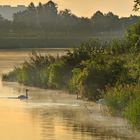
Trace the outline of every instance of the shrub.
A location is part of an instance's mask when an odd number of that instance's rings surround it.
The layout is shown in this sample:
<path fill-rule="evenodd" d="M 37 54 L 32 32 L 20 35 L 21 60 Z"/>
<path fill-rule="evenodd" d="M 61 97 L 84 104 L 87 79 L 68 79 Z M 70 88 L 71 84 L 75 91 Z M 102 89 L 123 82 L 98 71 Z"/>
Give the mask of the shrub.
<path fill-rule="evenodd" d="M 134 100 L 130 101 L 127 107 L 125 108 L 124 115 L 129 121 L 133 126 L 135 126 L 140 129 L 140 94 L 139 97 L 138 97 Z"/>
<path fill-rule="evenodd" d="M 128 45 L 129 43 L 129 47 L 131 51 L 135 52 L 139 52 L 140 50 L 140 20 L 134 24 L 129 28 L 128 29 L 126 33 L 126 39 Z"/>
<path fill-rule="evenodd" d="M 17 81 L 16 76 L 16 72 L 14 70 L 10 72 L 7 74 L 3 74 L 2 77 L 2 81 L 8 81 L 13 82 Z"/>
<path fill-rule="evenodd" d="M 61 62 L 56 62 L 52 64 L 48 67 L 48 71 L 49 75 L 48 80 L 48 86 L 52 88 L 57 88 L 59 89 L 68 87 L 68 85 L 70 78 L 71 72 L 69 68 L 67 67 L 63 61 L 59 61 Z"/>
<path fill-rule="evenodd" d="M 125 109 L 132 100 L 136 99 L 137 95 L 139 94 L 137 89 L 138 87 L 134 85 L 128 86 L 130 85 L 116 85 L 115 87 L 107 88 L 106 90 L 106 94 L 104 95 L 105 101 L 106 99 L 107 104 L 109 107 L 111 112 L 117 114 L 115 113 L 122 115 Z"/>
<path fill-rule="evenodd" d="M 74 68 L 72 71 L 72 76 L 69 83 L 69 91 L 72 93 L 76 92 L 74 91 L 79 91 L 80 92 L 81 79 L 83 75 L 82 70 L 79 68 Z"/>

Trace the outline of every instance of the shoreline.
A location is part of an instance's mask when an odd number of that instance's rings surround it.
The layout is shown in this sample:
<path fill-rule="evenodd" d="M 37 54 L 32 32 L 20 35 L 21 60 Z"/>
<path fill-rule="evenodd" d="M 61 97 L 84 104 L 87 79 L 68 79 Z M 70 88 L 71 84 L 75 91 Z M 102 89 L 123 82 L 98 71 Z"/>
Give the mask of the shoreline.
<path fill-rule="evenodd" d="M 94 123 L 100 128 L 102 128 L 109 132 L 111 132 L 115 134 L 116 136 L 120 136 L 125 137 L 131 140 L 132 139 L 139 140 L 140 136 L 139 130 L 135 129 L 131 126 L 129 125 L 127 120 L 124 118 L 116 116 L 113 116 L 109 113 L 104 110 L 105 107 L 105 109 L 107 108 L 103 105 L 98 104 L 94 102 L 86 101 L 86 105 L 87 105 L 90 110 L 90 112 L 88 116 L 89 120 L 91 121 L 95 121 Z M 82 100 L 82 102 L 85 102 L 85 101 Z M 88 105 L 89 104 L 91 105 Z"/>
<path fill-rule="evenodd" d="M 0 48 L 0 52 L 5 52 L 9 51 L 10 52 L 15 51 L 13 52 L 17 51 L 15 52 L 25 51 L 26 52 L 34 50 L 37 51 L 45 51 L 43 50 L 47 51 L 45 50 L 54 51 L 65 51 L 73 49 L 71 48 L 59 48 L 55 47 L 57 48 L 53 48 L 49 47 L 51 48 L 47 47 L 49 48 L 11 48 L 13 49 L 9 48 L 10 49 L 6 48 L 7 49 L 3 48 Z"/>
<path fill-rule="evenodd" d="M 138 130 L 137 129 L 133 129 L 124 118 L 116 116 L 113 116 L 109 113 L 104 110 L 104 107 L 106 110 L 106 106 L 98 104 L 97 103 L 93 101 L 89 101 L 81 99 L 76 100 L 76 95 L 72 94 L 69 94 L 68 91 L 64 90 L 52 89 L 47 89 L 31 86 L 25 86 L 25 85 L 21 88 L 28 88 L 30 92 L 35 91 L 40 91 L 40 93 L 49 91 L 56 94 L 57 95 L 59 95 L 60 100 L 62 96 L 62 98 L 64 98 L 68 97 L 70 102 L 77 104 L 79 109 L 78 110 L 78 117 L 76 118 L 80 118 L 76 121 L 78 123 L 79 121 L 85 124 L 91 125 L 92 128 L 92 125 L 96 126 L 97 130 L 101 131 L 105 131 L 108 134 L 112 133 L 111 135 L 113 136 L 125 138 L 129 140 L 133 139 L 138 140 L 139 140 L 140 136 L 140 134 Z M 17 88 L 21 85 L 17 82 L 3 82 L 5 86 L 6 85 L 7 85 L 13 88 Z"/>

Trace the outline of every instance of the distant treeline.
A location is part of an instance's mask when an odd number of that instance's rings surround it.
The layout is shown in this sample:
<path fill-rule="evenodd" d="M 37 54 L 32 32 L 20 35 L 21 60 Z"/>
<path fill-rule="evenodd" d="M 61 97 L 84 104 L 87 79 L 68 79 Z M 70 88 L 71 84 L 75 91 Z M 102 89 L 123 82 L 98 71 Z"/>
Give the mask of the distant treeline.
<path fill-rule="evenodd" d="M 66 47 L 71 47 L 67 44 L 72 45 L 86 39 L 97 38 L 99 37 L 104 39 L 105 40 L 111 39 L 114 37 L 122 38 L 124 34 L 126 29 L 131 25 L 136 22 L 139 18 L 138 16 L 134 16 L 126 17 L 119 18 L 119 16 L 115 15 L 111 12 L 106 13 L 108 14 L 103 14 L 102 12 L 98 11 L 90 18 L 80 17 L 77 16 L 67 9 L 60 11 L 58 11 L 58 9 L 57 4 L 52 1 L 50 1 L 45 4 L 39 3 L 39 5 L 35 7 L 34 3 L 30 3 L 26 10 L 18 12 L 13 15 L 13 21 L 9 21 L 0 16 L 0 43 L 1 41 L 0 47 L 8 47 L 9 45 L 17 47 L 22 46 L 21 43 L 22 44 L 26 45 L 23 47 L 30 47 L 32 46 L 37 47 L 37 45 L 35 44 L 38 44 L 38 47 L 45 47 L 47 43 L 45 42 L 54 42 L 54 44 L 49 45 L 55 47 L 57 43 L 59 47 L 64 45 Z M 1 39 L 6 38 L 7 45 L 6 43 Z M 56 39 L 52 41 L 49 40 L 52 39 Z M 43 38 L 46 41 L 42 41 Z M 65 43 L 63 43 L 63 39 Z M 37 43 L 33 43 L 33 42 L 37 42 Z M 68 40 L 71 39 L 71 41 Z"/>
<path fill-rule="evenodd" d="M 120 18 L 116 15 L 115 15 L 111 12 L 106 13 L 108 14 L 103 14 L 102 12 L 98 11 L 90 18 L 80 17 L 78 17 L 74 14 L 68 9 L 63 10 L 59 12 L 58 13 L 58 9 L 57 4 L 52 1 L 47 2 L 49 3 L 44 4 L 40 3 L 37 7 L 32 2 L 27 8 L 27 9 L 21 12 L 15 13 L 13 16 L 13 20 L 12 22 L 8 21 L 1 17 L 0 18 L 0 27 L 2 30 L 4 26 L 6 30 L 8 25 L 10 29 L 17 30 L 22 30 L 29 29 L 27 30 L 37 29 L 41 30 L 42 29 L 47 32 L 62 32 L 71 33 L 75 32 L 86 33 L 90 34 L 89 33 L 93 34 L 94 33 L 105 32 L 109 32 L 121 30 L 124 30 L 130 25 L 137 21 L 139 17 L 137 16 L 124 17 Z"/>
<path fill-rule="evenodd" d="M 129 25 L 133 24 L 139 18 L 136 16 L 131 16 L 128 18 L 120 18 L 116 15 L 115 15 L 111 12 L 104 14 L 102 12 L 98 11 L 90 18 L 78 17 L 72 13 L 71 12 L 70 10 L 66 9 L 62 11 L 58 12 L 57 6 L 58 5 L 51 1 L 47 3 L 43 5 L 41 2 L 36 8 L 32 2 L 25 11 L 14 14 L 14 18 L 13 25 L 16 29 L 22 29 L 20 28 L 26 29 L 24 28 L 31 29 L 35 29 L 40 28 L 38 29 L 43 29 L 47 32 L 64 32 L 71 33 L 75 32 L 86 33 L 93 33 L 115 31 L 122 30 L 126 29 Z"/>

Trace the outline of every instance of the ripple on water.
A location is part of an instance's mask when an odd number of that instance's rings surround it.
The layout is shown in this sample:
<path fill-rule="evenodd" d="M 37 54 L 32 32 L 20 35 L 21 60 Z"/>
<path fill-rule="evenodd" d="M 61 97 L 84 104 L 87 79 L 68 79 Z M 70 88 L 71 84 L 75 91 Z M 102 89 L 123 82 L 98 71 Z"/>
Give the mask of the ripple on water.
<path fill-rule="evenodd" d="M 45 103 L 46 102 L 42 103 L 28 103 L 26 107 L 29 108 L 38 108 L 51 107 L 49 108 L 54 107 L 79 107 L 80 105 L 76 103 L 75 104 L 63 103 L 57 103 L 49 102 Z"/>

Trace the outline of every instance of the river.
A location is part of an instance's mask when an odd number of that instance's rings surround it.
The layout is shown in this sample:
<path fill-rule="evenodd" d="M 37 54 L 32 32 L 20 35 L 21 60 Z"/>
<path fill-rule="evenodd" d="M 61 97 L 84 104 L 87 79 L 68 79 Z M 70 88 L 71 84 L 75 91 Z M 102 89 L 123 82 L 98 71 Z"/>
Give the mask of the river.
<path fill-rule="evenodd" d="M 27 87 L 17 84 L 19 83 L 0 82 L 0 140 L 118 140 L 135 139 L 139 139 L 139 133 L 132 131 L 126 121 L 120 118 L 110 116 L 106 114 L 106 112 L 102 111 L 101 106 L 95 104 L 95 103 L 78 100 L 76 100 L 76 96 L 74 95 L 67 94 L 67 92 L 58 90 L 46 90 L 33 87 Z M 5 73 L 11 70 L 16 65 L 20 65 L 23 61 L 28 60 L 30 54 L 30 50 L 16 50 L 10 51 L 2 50 L 0 53 L 0 74 Z M 24 94 L 26 88 L 30 89 L 29 90 L 29 99 L 27 100 L 9 99 L 9 97 L 16 97 L 21 94 Z M 40 50 L 41 53 L 45 53 L 55 55 L 62 55 L 67 52 L 64 50 Z"/>

